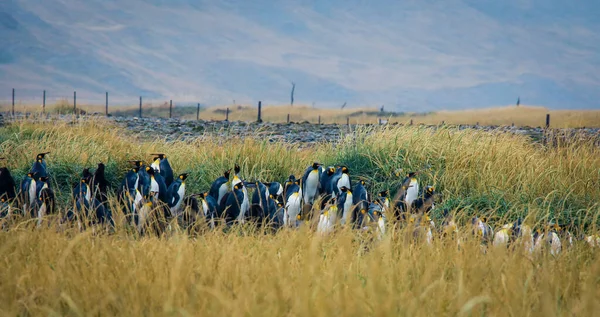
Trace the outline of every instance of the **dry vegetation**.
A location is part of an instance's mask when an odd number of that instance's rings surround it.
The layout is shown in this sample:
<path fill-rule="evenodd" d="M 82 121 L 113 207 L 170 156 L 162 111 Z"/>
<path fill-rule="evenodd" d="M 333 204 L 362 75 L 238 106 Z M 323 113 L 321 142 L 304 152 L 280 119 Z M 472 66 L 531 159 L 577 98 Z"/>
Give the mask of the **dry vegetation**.
<path fill-rule="evenodd" d="M 379 123 L 379 119 L 406 124 L 412 120 L 413 124 L 420 124 L 437 125 L 443 122 L 450 124 L 458 124 L 506 126 L 510 125 L 536 127 L 541 127 L 545 125 L 546 114 L 551 114 L 551 128 L 563 128 L 600 127 L 600 110 L 550 110 L 544 107 L 526 106 L 509 106 L 503 107 L 449 111 L 444 110 L 426 113 L 378 113 L 379 109 L 366 107 L 360 108 L 330 109 L 318 108 L 303 105 L 287 106 L 263 106 L 262 119 L 267 122 L 287 122 L 288 113 L 291 121 L 298 122 L 306 121 L 317 124 L 320 116 L 322 123 L 333 123 L 342 124 L 346 123 L 348 118 L 351 124 Z M 200 117 L 205 120 L 225 120 L 225 109 L 230 108 L 229 121 L 255 121 L 257 117 L 257 105 L 236 105 L 205 108 L 201 108 Z M 154 117 L 169 117 L 169 112 L 168 102 L 145 102 L 143 104 L 143 116 Z M 72 100 L 65 99 L 47 106 L 47 112 L 54 113 L 73 113 Z M 129 106 L 110 106 L 109 110 L 111 114 L 119 115 L 138 116 L 139 110 L 138 104 Z M 173 117 L 192 119 L 196 119 L 196 108 L 173 105 Z M 78 103 L 78 107 L 89 113 L 105 113 L 105 105 L 86 104 Z M 19 104 L 15 107 L 21 111 L 26 111 L 35 113 L 43 111 L 40 105 Z M 10 111 L 10 105 L 0 105 L 1 111 Z"/>
<path fill-rule="evenodd" d="M 439 316 L 592 316 L 600 309 L 599 252 L 580 242 L 556 257 L 545 254 L 529 257 L 518 251 L 490 250 L 487 254 L 464 232 L 466 242 L 459 251 L 453 241 L 439 239 L 431 246 L 406 242 L 403 231 L 390 230 L 381 242 L 372 241 L 368 235 L 344 230 L 323 239 L 305 228 L 266 236 L 244 229 L 227 233 L 219 231 L 201 234 L 193 238 L 178 232 L 161 238 L 137 237 L 119 221 L 114 235 L 79 233 L 71 229 L 59 233 L 54 226 L 41 230 L 24 223 L 0 233 L 0 253 L 3 259 L 0 274 L 0 315 L 45 315 L 68 316 L 95 315 L 310 316 Z M 225 169 L 239 161 L 245 179 L 282 180 L 292 173 L 298 174 L 315 159 L 326 164 L 346 163 L 355 179 L 364 178 L 372 191 L 392 188 L 400 182 L 390 173 L 399 167 L 411 170 L 432 166 L 422 174 L 421 184 L 432 184 L 445 195 L 437 210 L 449 208 L 464 225 L 473 214 L 490 216 L 495 225 L 523 216 L 535 227 L 551 219 L 571 223 L 589 233 L 597 232 L 600 195 L 600 154 L 590 143 L 545 149 L 522 136 L 450 129 L 430 130 L 418 127 L 382 128 L 367 134 L 365 129 L 344 138 L 339 144 L 300 149 L 294 145 L 235 139 L 226 141 L 210 138 L 193 142 L 137 142 L 135 137 L 99 121 L 82 124 L 16 124 L 0 129 L 0 150 L 17 181 L 26 173 L 36 152 L 52 151 L 46 160 L 63 210 L 67 208 L 71 186 L 84 166 L 92 166 L 100 160 L 106 162 L 109 179 L 116 185 L 126 171 L 126 159 L 149 158 L 149 152 L 166 151 L 176 172 L 189 171 L 188 189 L 193 192 L 204 190 Z"/>

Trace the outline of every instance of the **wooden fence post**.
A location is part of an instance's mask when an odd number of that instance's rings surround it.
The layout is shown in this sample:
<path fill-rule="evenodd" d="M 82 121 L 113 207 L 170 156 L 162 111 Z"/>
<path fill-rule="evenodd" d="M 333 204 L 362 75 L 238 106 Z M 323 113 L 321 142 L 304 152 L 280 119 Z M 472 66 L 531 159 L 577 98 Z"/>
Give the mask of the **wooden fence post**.
<path fill-rule="evenodd" d="M 46 92 L 44 89 L 43 94 L 43 102 L 42 107 L 43 107 L 42 111 L 44 115 L 45 114 L 46 100 Z"/>
<path fill-rule="evenodd" d="M 199 121 L 199 117 L 200 107 L 200 103 L 198 103 L 197 106 L 197 121 Z"/>
<path fill-rule="evenodd" d="M 15 90 L 13 87 L 12 92 L 12 115 L 14 118 L 15 99 Z"/>
<path fill-rule="evenodd" d="M 139 99 L 139 118 L 142 118 L 142 96 L 140 96 Z"/>
<path fill-rule="evenodd" d="M 170 100 L 169 109 L 169 118 L 172 118 L 172 100 Z"/>
<path fill-rule="evenodd" d="M 228 123 L 229 109 L 230 108 L 226 108 L 226 116 L 225 121 L 227 121 Z"/>
<path fill-rule="evenodd" d="M 262 107 L 262 102 L 260 101 L 258 101 L 258 114 L 257 121 L 258 123 L 262 123 L 263 122 L 262 119 L 261 115 Z"/>
<path fill-rule="evenodd" d="M 545 126 L 547 130 L 550 126 L 550 114 L 546 114 L 546 124 Z"/>
<path fill-rule="evenodd" d="M 318 125 L 322 124 L 321 123 L 321 117 L 319 114 L 318 119 Z"/>
<path fill-rule="evenodd" d="M 288 112 L 287 117 L 287 123 L 290 123 L 290 115 Z"/>
<path fill-rule="evenodd" d="M 105 95 L 105 115 L 108 116 L 108 92 L 106 92 Z"/>
<path fill-rule="evenodd" d="M 76 104 L 76 91 L 74 91 L 73 100 L 74 98 L 74 115 L 78 115 Z"/>

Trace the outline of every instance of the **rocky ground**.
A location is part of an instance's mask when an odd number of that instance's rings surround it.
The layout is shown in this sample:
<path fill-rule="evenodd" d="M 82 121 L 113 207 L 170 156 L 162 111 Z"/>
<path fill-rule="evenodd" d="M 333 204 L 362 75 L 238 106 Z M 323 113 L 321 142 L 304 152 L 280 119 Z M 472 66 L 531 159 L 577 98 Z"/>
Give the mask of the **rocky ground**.
<path fill-rule="evenodd" d="M 118 117 L 90 116 L 82 116 L 77 120 L 108 120 L 128 130 L 141 139 L 156 139 L 157 135 L 163 136 L 167 141 L 179 139 L 194 139 L 207 137 L 238 138 L 250 137 L 267 139 L 271 142 L 283 141 L 283 142 L 299 144 L 303 146 L 310 146 L 320 142 L 330 142 L 338 140 L 342 134 L 346 134 L 350 131 L 374 125 L 361 125 L 315 124 L 306 122 L 294 123 L 265 123 L 235 121 L 235 122 L 220 121 L 188 120 L 157 118 Z M 566 129 L 552 129 L 547 131 L 539 127 L 485 126 L 471 126 L 467 125 L 453 126 L 447 126 L 459 129 L 470 129 L 486 131 L 498 131 L 526 135 L 536 142 L 543 142 L 548 139 L 543 136 L 552 135 L 571 140 L 594 139 L 600 146 L 600 129 L 596 128 Z M 46 117 L 42 120 L 73 122 L 73 117 L 69 115 L 58 116 L 54 115 L 50 117 Z M 5 114 L 0 120 L 0 124 L 14 120 Z M 25 116 L 17 116 L 16 120 L 40 120 L 40 118 L 25 118 Z M 436 129 L 441 126 L 429 126 L 421 125 L 426 128 Z"/>

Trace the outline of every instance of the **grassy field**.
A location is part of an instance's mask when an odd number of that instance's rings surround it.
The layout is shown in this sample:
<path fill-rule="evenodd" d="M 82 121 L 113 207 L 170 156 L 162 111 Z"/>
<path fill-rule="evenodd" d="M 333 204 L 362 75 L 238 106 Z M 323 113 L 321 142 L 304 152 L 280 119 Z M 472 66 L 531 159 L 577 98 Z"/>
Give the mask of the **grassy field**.
<path fill-rule="evenodd" d="M 322 123 L 331 123 L 344 124 L 348 121 L 352 124 L 378 123 L 380 119 L 406 124 L 412 120 L 413 124 L 420 124 L 437 125 L 443 122 L 450 124 L 459 124 L 507 126 L 514 124 L 520 126 L 541 127 L 545 126 L 546 113 L 551 115 L 551 128 L 560 128 L 600 127 L 600 110 L 550 110 L 544 107 L 526 106 L 509 106 L 503 107 L 449 111 L 442 110 L 434 112 L 421 113 L 387 112 L 382 113 L 376 108 L 356 108 L 334 109 L 315 108 L 303 105 L 289 106 L 270 106 L 264 105 L 262 113 L 262 119 L 267 122 L 287 122 L 288 113 L 291 121 L 317 123 L 320 117 Z M 201 108 L 200 118 L 206 120 L 224 120 L 226 108 L 230 108 L 229 121 L 257 121 L 257 105 L 232 105 L 206 108 Z M 167 102 L 144 102 L 142 115 L 148 117 L 161 117 L 165 118 L 169 116 L 169 106 Z M 174 104 L 172 116 L 176 118 L 196 119 L 197 108 Z M 111 106 L 109 112 L 114 115 L 129 116 L 139 116 L 139 105 L 129 106 Z M 55 104 L 47 106 L 47 113 L 73 113 L 72 101 L 62 100 Z M 78 107 L 89 113 L 105 113 L 104 105 L 84 104 L 78 103 Z M 17 109 L 21 111 L 27 111 L 35 113 L 41 112 L 41 107 L 37 105 L 26 105 L 18 104 Z M 1 111 L 10 111 L 10 105 L 0 105 Z"/>
<path fill-rule="evenodd" d="M 26 222 L 0 233 L 0 252 L 4 261 L 0 275 L 0 314 L 8 316 L 25 315 L 87 316 L 106 315 L 134 316 L 138 315 L 295 316 L 429 316 L 433 315 L 470 316 L 593 316 L 600 308 L 600 263 L 597 252 L 580 241 L 556 257 L 544 253 L 530 257 L 517 250 L 491 249 L 485 254 L 465 228 L 460 235 L 464 243 L 459 250 L 451 239 L 436 239 L 431 246 L 408 242 L 404 230 L 389 230 L 382 241 L 373 241 L 366 233 L 344 230 L 323 238 L 304 227 L 299 230 L 285 230 L 275 235 L 256 234 L 245 227 L 231 233 L 209 232 L 193 238 L 178 232 L 161 238 L 132 235 L 116 213 L 117 227 L 114 235 L 78 233 L 71 229 L 57 232 L 56 227 L 36 229 Z M 239 162 L 246 180 L 283 180 L 292 173 L 298 176 L 314 160 L 329 164 L 348 164 L 353 180 L 365 179 L 369 190 L 393 189 L 401 182 L 393 173 L 396 169 L 415 170 L 428 166 L 420 177 L 421 185 L 433 185 L 444 195 L 432 217 L 438 221 L 441 209 L 448 208 L 463 227 L 473 215 L 487 216 L 495 227 L 520 216 L 537 229 L 552 220 L 570 224 L 590 234 L 596 232 L 600 206 L 600 152 L 594 145 L 583 143 L 551 148 L 532 143 L 524 136 L 443 128 L 435 131 L 417 127 L 359 129 L 356 135 L 345 135 L 338 144 L 299 149 L 296 145 L 266 142 L 249 139 L 186 141 L 137 141 L 136 137 L 100 121 L 83 124 L 16 124 L 0 128 L 0 150 L 18 183 L 28 170 L 36 153 L 49 150 L 48 166 L 62 211 L 68 209 L 71 185 L 77 181 L 83 167 L 94 167 L 98 161 L 106 162 L 108 179 L 116 185 L 127 170 L 127 159 L 151 159 L 150 152 L 166 152 L 176 173 L 189 172 L 188 191 L 203 192 L 221 172 Z"/>

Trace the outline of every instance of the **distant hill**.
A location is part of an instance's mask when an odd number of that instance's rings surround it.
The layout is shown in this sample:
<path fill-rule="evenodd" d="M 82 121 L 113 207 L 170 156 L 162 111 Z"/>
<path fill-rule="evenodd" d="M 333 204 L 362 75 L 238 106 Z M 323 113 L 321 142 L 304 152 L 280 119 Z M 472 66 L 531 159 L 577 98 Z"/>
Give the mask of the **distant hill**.
<path fill-rule="evenodd" d="M 460 1 L 436 5 L 426 2 L 417 5 L 402 2 L 369 4 L 349 2 L 300 6 L 276 2 L 268 6 L 236 0 L 214 1 L 179 0 L 175 1 L 64 1 L 2 0 L 0 7 L 0 103 L 10 100 L 11 88 L 16 88 L 20 102 L 38 102 L 44 88 L 53 99 L 68 97 L 74 89 L 87 103 L 102 102 L 105 90 L 111 93 L 111 102 L 134 102 L 138 95 L 148 99 L 172 99 L 178 102 L 200 102 L 208 106 L 236 103 L 255 104 L 258 99 L 268 104 L 289 104 L 292 82 L 296 83 L 295 102 L 335 108 L 346 102 L 349 107 L 377 107 L 384 105 L 390 111 L 408 112 L 495 106 L 514 103 L 519 95 L 523 103 L 543 105 L 552 108 L 597 108 L 600 97 L 598 73 L 600 62 L 597 58 L 600 42 L 598 35 L 589 31 L 599 23 L 593 19 L 581 19 L 587 10 L 549 4 L 543 10 L 521 9 L 510 1 L 499 10 L 487 10 L 484 5 Z M 578 32 L 566 30 L 569 40 L 551 28 L 577 27 Z"/>

